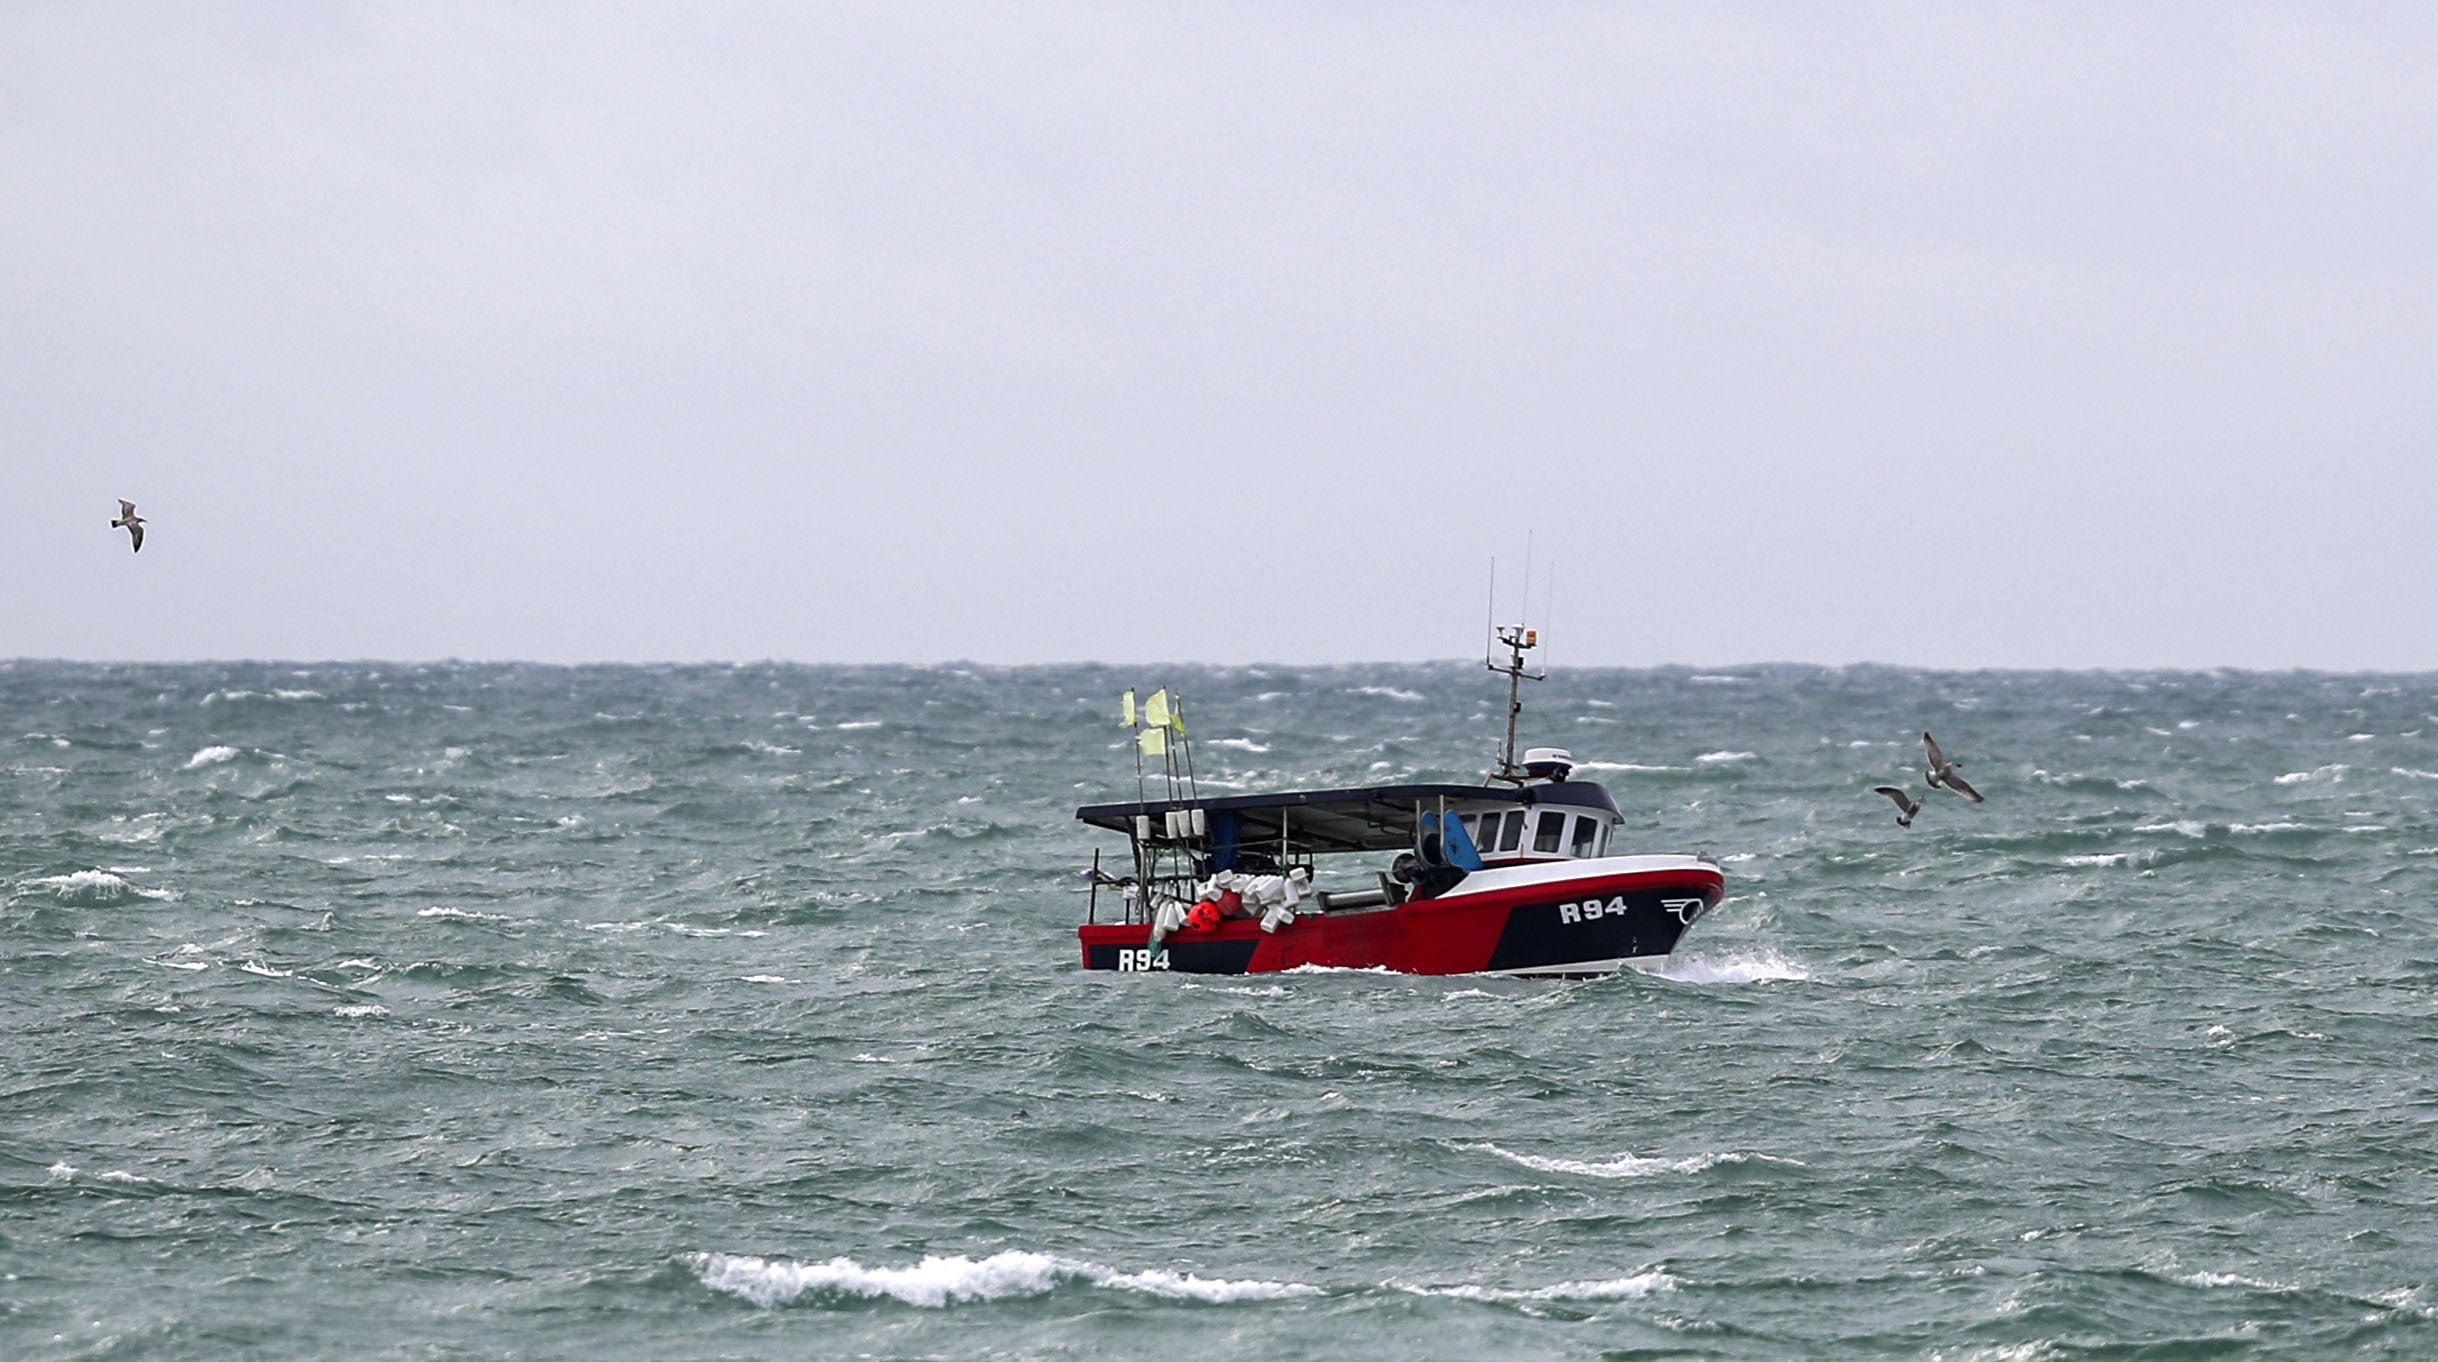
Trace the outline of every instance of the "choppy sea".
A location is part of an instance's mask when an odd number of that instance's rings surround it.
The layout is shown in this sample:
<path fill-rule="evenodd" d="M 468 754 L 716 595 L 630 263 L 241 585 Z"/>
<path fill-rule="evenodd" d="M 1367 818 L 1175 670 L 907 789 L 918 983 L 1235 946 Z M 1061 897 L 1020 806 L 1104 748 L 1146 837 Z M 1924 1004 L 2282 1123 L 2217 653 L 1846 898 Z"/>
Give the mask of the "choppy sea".
<path fill-rule="evenodd" d="M 1729 897 L 1659 974 L 1573 984 L 1324 971 L 1234 979 L 1080 972 L 1074 935 L 1095 834 L 1072 811 L 1134 788 L 1116 692 L 1167 683 L 1183 694 L 1205 791 L 1477 778 L 1494 756 L 1503 692 L 1479 664 L 1290 669 L 95 665 L 15 662 L 0 681 L 0 1358 L 2432 1358 L 2438 1346 L 2438 677 L 2206 673 L 1949 673 L 1882 668 L 1562 671 L 1528 695 L 1527 736 L 1570 747 L 1629 815 L 1619 850 L 1705 851 L 1725 864 Z M 1872 785 L 1919 782 L 1921 731 L 1932 730 L 1989 802 L 1938 794 L 1910 831 Z"/>

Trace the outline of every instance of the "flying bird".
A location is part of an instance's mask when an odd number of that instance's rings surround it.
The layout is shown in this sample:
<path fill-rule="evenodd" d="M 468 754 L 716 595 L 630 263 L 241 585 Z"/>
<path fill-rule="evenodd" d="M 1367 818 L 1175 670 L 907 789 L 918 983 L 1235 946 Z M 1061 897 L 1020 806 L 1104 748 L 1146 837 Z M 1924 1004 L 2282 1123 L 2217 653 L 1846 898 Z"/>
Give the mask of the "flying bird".
<path fill-rule="evenodd" d="M 1896 821 L 1899 827 L 1911 827 L 1914 816 L 1923 808 L 1921 803 L 1910 798 L 1902 788 L 1891 786 L 1874 787 L 1875 792 L 1889 797 L 1896 805 L 1899 811 Z"/>
<path fill-rule="evenodd" d="M 1929 733 L 1925 732 L 1923 738 L 1928 768 L 1926 778 L 1929 785 L 1936 787 L 1943 785 L 1976 803 L 1985 802 L 1983 797 L 1958 773 L 1958 764 L 1947 759 Z"/>
<path fill-rule="evenodd" d="M 145 520 L 137 515 L 134 503 L 123 498 L 118 500 L 121 508 L 121 517 L 110 522 L 112 528 L 126 528 L 132 536 L 132 552 L 140 552 L 143 541 Z"/>

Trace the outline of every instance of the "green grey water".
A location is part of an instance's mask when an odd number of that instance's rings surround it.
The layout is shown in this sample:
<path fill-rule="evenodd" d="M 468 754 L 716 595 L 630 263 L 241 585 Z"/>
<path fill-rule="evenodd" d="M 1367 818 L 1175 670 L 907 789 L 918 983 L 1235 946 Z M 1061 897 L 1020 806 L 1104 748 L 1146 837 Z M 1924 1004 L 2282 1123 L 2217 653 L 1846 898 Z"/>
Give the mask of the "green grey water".
<path fill-rule="evenodd" d="M 1662 974 L 1569 984 L 1326 971 L 1232 979 L 1081 973 L 1073 933 L 1094 845 L 1072 809 L 1133 788 L 1115 692 L 1165 682 L 1186 696 L 1206 789 L 1476 779 L 1493 754 L 1501 691 L 1477 666 L 1261 669 L 14 665 L 0 671 L 0 1356 L 15 1358 L 1185 1357 L 1980 1358 L 2426 1357 L 2438 1353 L 2438 1088 L 2431 1059 L 2438 974 L 2438 676 L 1929 673 L 1877 668 L 1562 672 L 1530 695 L 1527 735 L 1571 747 L 1629 816 L 1618 850 L 1707 851 L 1726 866 L 1730 896 Z M 1941 792 L 1909 832 L 1871 785 L 1918 778 L 1927 727 L 1990 798 L 1978 808 Z"/>

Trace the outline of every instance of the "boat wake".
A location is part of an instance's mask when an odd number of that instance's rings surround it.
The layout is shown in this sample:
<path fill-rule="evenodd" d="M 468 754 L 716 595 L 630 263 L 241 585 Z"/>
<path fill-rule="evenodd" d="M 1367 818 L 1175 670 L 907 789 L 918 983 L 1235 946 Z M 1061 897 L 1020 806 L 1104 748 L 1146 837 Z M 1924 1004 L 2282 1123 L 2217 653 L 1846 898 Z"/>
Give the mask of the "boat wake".
<path fill-rule="evenodd" d="M 1811 981 L 1815 976 L 1808 968 L 1773 951 L 1765 951 L 1715 958 L 1672 958 L 1662 967 L 1650 972 L 1656 977 L 1692 984 L 1735 984 L 1786 981 Z"/>

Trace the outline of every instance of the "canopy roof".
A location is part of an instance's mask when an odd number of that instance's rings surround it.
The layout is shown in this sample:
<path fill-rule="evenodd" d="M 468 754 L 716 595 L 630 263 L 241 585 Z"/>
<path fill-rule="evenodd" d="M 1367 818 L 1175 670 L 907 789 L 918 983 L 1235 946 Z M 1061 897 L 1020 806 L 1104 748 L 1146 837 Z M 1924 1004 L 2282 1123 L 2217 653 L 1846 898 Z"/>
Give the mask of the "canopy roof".
<path fill-rule="evenodd" d="M 1213 846 L 1268 850 L 1281 847 L 1291 855 L 1397 850 L 1413 846 L 1418 815 L 1441 808 L 1469 811 L 1485 805 L 1548 805 L 1618 812 L 1612 796 L 1597 783 L 1572 781 L 1514 787 L 1436 784 L 1383 786 L 1315 791 L 1298 791 L 1199 799 L 1153 799 L 1081 807 L 1077 819 L 1113 831 L 1131 833 L 1136 816 L 1150 815 L 1155 834 L 1164 826 L 1164 814 L 1174 810 L 1204 809 Z"/>

